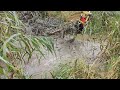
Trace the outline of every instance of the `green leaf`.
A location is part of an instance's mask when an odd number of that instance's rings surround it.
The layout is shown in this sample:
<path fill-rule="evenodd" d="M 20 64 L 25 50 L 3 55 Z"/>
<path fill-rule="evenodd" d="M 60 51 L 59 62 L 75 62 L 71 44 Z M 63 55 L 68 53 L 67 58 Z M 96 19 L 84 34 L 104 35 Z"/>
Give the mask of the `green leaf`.
<path fill-rule="evenodd" d="M 12 68 L 14 69 L 14 66 L 9 62 L 2 57 L 0 55 L 0 60 L 7 64 L 8 65 Z"/>

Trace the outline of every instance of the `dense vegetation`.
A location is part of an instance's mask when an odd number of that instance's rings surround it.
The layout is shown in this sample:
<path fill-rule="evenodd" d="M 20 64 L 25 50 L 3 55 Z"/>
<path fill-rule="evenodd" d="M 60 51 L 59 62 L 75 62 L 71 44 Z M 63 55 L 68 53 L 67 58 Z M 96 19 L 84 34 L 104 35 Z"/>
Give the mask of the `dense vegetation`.
<path fill-rule="evenodd" d="M 41 48 L 43 47 L 52 53 L 53 47 L 53 43 L 52 43 L 50 38 L 46 37 L 36 37 L 31 35 L 27 35 L 24 33 L 25 27 L 25 26 L 21 21 L 18 16 L 17 12 L 13 11 L 9 11 L 11 12 L 1 12 L 0 15 L 0 21 L 1 19 L 0 26 L 1 27 L 0 34 L 0 52 L 0 70 L 1 78 L 26 78 L 28 77 L 24 75 L 26 74 L 22 71 L 22 63 L 24 63 L 28 62 L 32 55 L 34 51 L 38 51 L 40 54 L 40 55 L 44 56 L 44 53 L 42 53 Z"/>
<path fill-rule="evenodd" d="M 26 34 L 26 26 L 28 21 L 33 20 L 33 21 L 37 18 L 44 20 L 47 18 L 51 17 L 58 18 L 62 21 L 67 22 L 68 17 L 76 13 L 79 13 L 79 11 L 74 12 L 74 11 L 69 12 L 71 11 L 66 12 L 62 11 L 36 11 L 32 12 L 32 11 L 27 12 L 5 11 L 2 12 L 0 12 L 0 62 L 0 78 L 4 78 L 9 79 L 17 78 L 21 79 L 30 78 L 30 76 L 26 76 L 25 72 L 22 69 L 22 65 L 25 63 L 29 62 L 30 59 L 35 50 L 39 52 L 39 58 L 42 56 L 46 57 L 42 51 L 43 47 L 47 51 L 49 51 L 54 54 L 54 45 L 51 38 L 46 36 L 38 36 L 30 34 Z M 116 78 L 116 79 L 120 78 L 120 12 L 118 11 L 92 11 L 93 16 L 83 32 L 83 34 L 87 34 L 90 36 L 94 36 L 94 38 L 92 39 L 99 40 L 101 44 L 101 51 L 99 55 L 92 64 L 88 65 L 82 60 L 79 62 L 78 60 L 70 65 L 69 64 L 61 65 L 59 69 L 56 70 L 51 73 L 53 77 L 53 78 L 68 79 L 70 78 L 77 79 L 85 78 L 90 79 L 100 78 L 105 79 L 109 79 Z"/>
<path fill-rule="evenodd" d="M 101 43 L 101 51 L 99 55 L 99 58 L 95 58 L 97 59 L 90 65 L 86 65 L 84 61 L 81 60 L 81 62 L 77 62 L 78 60 L 74 63 L 74 67 L 70 65 L 62 65 L 60 69 L 55 72 L 53 72 L 53 77 L 56 78 L 71 78 L 78 79 L 82 78 L 93 79 L 111 79 L 116 78 L 116 79 L 120 77 L 120 69 L 119 65 L 120 61 L 120 27 L 120 16 L 119 14 L 120 12 L 114 11 L 115 12 L 103 11 L 95 11 L 91 13 L 93 13 L 93 17 L 91 21 L 88 25 L 84 32 L 84 34 L 94 35 L 94 39 L 99 39 L 99 40 Z M 106 44 L 103 43 L 106 42 Z"/>

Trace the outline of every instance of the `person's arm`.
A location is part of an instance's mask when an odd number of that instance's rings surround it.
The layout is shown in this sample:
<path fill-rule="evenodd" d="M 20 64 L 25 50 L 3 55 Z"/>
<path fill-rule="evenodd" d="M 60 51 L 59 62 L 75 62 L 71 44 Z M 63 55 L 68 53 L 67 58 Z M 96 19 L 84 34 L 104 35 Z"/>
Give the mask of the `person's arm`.
<path fill-rule="evenodd" d="M 84 24 L 85 23 L 80 20 L 80 23 Z"/>
<path fill-rule="evenodd" d="M 86 21 L 87 22 L 89 18 L 89 16 L 87 16 Z"/>

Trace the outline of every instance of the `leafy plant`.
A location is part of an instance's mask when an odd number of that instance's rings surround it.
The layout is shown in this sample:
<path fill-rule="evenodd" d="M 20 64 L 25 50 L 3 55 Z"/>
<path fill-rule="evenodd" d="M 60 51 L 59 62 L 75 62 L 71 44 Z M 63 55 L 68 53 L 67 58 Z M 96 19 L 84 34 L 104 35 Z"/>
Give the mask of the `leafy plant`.
<path fill-rule="evenodd" d="M 0 60 L 2 63 L 3 61 L 6 66 L 7 67 L 1 67 L 1 76 L 3 76 L 3 75 L 7 78 L 25 78 L 25 75 L 21 69 L 20 61 L 21 62 L 26 62 L 27 59 L 29 61 L 32 56 L 33 52 L 37 51 L 41 54 L 39 55 L 45 56 L 42 50 L 43 50 L 43 48 L 48 50 L 49 51 L 54 54 L 53 49 L 54 51 L 54 46 L 52 40 L 50 38 L 46 37 L 37 37 L 29 35 L 25 35 L 25 33 L 23 32 L 25 28 L 25 25 L 22 23 L 17 14 L 17 12 L 13 11 L 5 11 L 0 13 L 0 24 L 1 28 L 0 33 L 1 34 L 0 37 Z M 13 74 L 10 74 L 11 73 Z"/>

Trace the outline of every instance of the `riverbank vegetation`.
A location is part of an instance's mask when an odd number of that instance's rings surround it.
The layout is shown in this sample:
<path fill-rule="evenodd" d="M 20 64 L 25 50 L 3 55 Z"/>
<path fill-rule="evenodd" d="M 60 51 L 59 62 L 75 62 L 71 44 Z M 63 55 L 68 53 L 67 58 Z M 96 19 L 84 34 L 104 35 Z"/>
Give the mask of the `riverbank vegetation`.
<path fill-rule="evenodd" d="M 34 52 L 38 52 L 38 59 L 40 59 L 40 57 L 45 57 L 44 52 L 41 50 L 45 49 L 44 50 L 49 52 L 55 54 L 54 49 L 54 45 L 53 41 L 50 37 L 46 36 L 42 36 L 38 35 L 39 31 L 37 31 L 37 34 L 32 34 L 26 26 L 29 26 L 34 20 L 38 19 L 43 21 L 47 18 L 53 17 L 59 19 L 63 25 L 67 22 L 70 22 L 69 17 L 76 15 L 80 13 L 80 11 L 50 11 L 33 11 L 35 12 L 29 11 L 18 11 L 1 11 L 0 14 L 0 78 L 3 79 L 3 78 L 8 79 L 16 79 L 14 78 L 21 79 L 27 79 L 31 76 L 27 76 L 25 72 L 23 70 L 23 64 L 29 62 L 29 61 L 32 56 Z M 120 12 L 118 11 L 92 11 L 92 16 L 85 29 L 82 33 L 84 35 L 88 35 L 89 37 L 93 36 L 92 39 L 94 40 L 98 40 L 100 44 L 100 49 L 101 51 L 95 59 L 93 63 L 89 64 L 85 64 L 84 60 L 80 60 L 76 59 L 72 64 L 72 65 L 67 63 L 65 64 L 61 64 L 58 69 L 55 70 L 51 72 L 52 78 L 55 79 L 119 79 L 120 77 Z M 47 27 L 51 29 L 51 26 Z M 44 32 L 44 30 L 40 32 Z"/>

